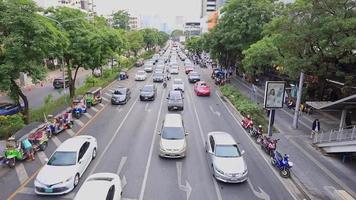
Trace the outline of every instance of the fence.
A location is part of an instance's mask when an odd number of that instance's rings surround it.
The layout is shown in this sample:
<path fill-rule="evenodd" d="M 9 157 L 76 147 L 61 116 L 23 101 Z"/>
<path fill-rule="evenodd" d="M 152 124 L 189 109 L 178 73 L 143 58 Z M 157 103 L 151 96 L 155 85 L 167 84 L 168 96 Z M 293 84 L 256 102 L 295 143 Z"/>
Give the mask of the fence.
<path fill-rule="evenodd" d="M 337 130 L 332 130 L 328 132 L 323 132 L 320 134 L 315 135 L 314 139 L 314 143 L 323 143 L 330 142 L 349 141 L 356 140 L 356 126 L 349 126 L 351 127 L 347 127 Z"/>

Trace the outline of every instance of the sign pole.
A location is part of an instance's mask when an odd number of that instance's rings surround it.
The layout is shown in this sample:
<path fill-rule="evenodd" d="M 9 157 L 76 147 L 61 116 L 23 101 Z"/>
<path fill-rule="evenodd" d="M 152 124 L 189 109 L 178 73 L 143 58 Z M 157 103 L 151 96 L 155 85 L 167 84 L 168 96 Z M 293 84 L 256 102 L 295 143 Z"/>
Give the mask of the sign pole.
<path fill-rule="evenodd" d="M 298 88 L 297 98 L 295 110 L 293 121 L 293 128 L 296 129 L 298 128 L 298 124 L 299 110 L 301 102 L 302 91 L 303 87 L 304 79 L 304 74 L 305 73 L 301 72 L 300 77 Z"/>

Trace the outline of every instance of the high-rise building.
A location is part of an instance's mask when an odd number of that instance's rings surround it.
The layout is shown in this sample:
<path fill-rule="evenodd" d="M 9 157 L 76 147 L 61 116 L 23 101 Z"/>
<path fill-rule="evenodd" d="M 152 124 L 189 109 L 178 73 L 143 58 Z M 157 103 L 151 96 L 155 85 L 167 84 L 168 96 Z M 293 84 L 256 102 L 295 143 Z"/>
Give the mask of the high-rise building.
<path fill-rule="evenodd" d="M 94 12 L 94 8 L 95 6 L 93 0 L 59 0 L 58 2 L 58 6 L 64 6 L 72 8 L 76 8 L 86 12 Z"/>
<path fill-rule="evenodd" d="M 184 33 L 187 39 L 188 38 L 189 38 L 193 36 L 197 36 L 201 34 L 202 30 L 201 27 L 201 23 L 199 22 L 186 22 L 184 25 Z"/>
<path fill-rule="evenodd" d="M 139 17 L 138 16 L 130 15 L 129 20 L 129 26 L 131 30 L 136 30 L 141 28 L 141 22 Z"/>
<path fill-rule="evenodd" d="M 216 11 L 217 9 L 217 0 L 202 0 L 201 9 L 201 18 L 203 18 L 210 15 L 212 13 Z"/>
<path fill-rule="evenodd" d="M 184 20 L 184 16 L 176 16 L 175 18 L 174 29 L 183 29 L 185 18 Z"/>

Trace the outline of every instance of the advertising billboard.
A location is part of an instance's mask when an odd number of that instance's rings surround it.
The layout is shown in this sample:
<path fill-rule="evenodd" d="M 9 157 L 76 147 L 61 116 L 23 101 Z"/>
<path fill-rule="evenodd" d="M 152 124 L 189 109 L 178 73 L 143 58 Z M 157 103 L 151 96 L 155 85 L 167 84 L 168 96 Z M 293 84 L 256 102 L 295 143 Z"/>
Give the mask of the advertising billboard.
<path fill-rule="evenodd" d="M 281 81 L 267 81 L 265 87 L 264 106 L 265 108 L 270 109 L 281 108 L 283 107 L 285 90 L 285 82 Z"/>

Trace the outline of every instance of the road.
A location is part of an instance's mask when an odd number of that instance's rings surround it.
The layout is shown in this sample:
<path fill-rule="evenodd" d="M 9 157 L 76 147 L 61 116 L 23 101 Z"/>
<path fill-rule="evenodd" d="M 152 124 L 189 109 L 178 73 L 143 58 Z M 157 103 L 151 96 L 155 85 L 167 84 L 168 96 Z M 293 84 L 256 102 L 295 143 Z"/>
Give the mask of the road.
<path fill-rule="evenodd" d="M 191 199 L 217 200 L 256 199 L 271 199 L 275 200 L 304 199 L 303 195 L 290 180 L 280 178 L 277 171 L 270 166 L 269 159 L 244 131 L 239 124 L 238 117 L 233 109 L 222 100 L 217 90 L 212 84 L 212 95 L 208 97 L 196 97 L 191 86 L 188 82 L 186 76 L 181 67 L 179 77 L 185 80 L 184 109 L 181 113 L 188 133 L 188 149 L 186 158 L 180 159 L 165 159 L 158 157 L 159 145 L 157 132 L 161 126 L 163 118 L 168 112 L 166 99 L 171 83 L 164 89 L 161 84 L 157 84 L 158 90 L 157 98 L 152 102 L 141 102 L 138 97 L 140 88 L 146 83 L 152 83 L 151 76 L 145 82 L 135 82 L 131 79 L 114 83 L 104 90 L 104 99 L 110 99 L 110 90 L 119 85 L 130 87 L 132 91 L 132 97 L 128 104 L 123 106 L 112 106 L 108 100 L 89 110 L 89 116 L 84 116 L 75 125 L 72 132 L 67 131 L 52 139 L 47 150 L 33 162 L 20 163 L 15 170 L 8 170 L 2 173 L 0 184 L 0 200 L 9 197 L 18 200 L 47 199 L 49 198 L 34 195 L 34 177 L 45 158 L 50 156 L 54 149 L 73 134 L 87 134 L 96 137 L 98 141 L 98 156 L 91 164 L 82 178 L 81 183 L 90 174 L 100 172 L 107 172 L 118 173 L 125 184 L 123 192 L 124 199 L 153 200 L 168 199 L 172 200 Z M 227 184 L 216 181 L 208 164 L 204 148 L 205 138 L 210 131 L 224 131 L 230 133 L 240 144 L 241 148 L 246 151 L 245 157 L 249 172 L 249 181 L 239 184 Z M 57 199 L 72 199 L 79 188 L 78 186 L 74 191 Z M 203 74 L 203 78 L 210 81 L 208 75 L 201 70 L 208 70 L 197 68 Z M 137 68 L 130 72 L 132 78 Z"/>
<path fill-rule="evenodd" d="M 44 105 L 45 99 L 50 93 L 52 95 L 54 100 L 59 98 L 60 97 L 64 94 L 64 90 L 57 90 L 53 88 L 53 83 L 51 82 L 45 82 L 43 86 L 37 86 L 30 90 L 28 89 L 22 89 L 24 93 L 27 97 L 29 102 L 29 106 L 31 109 L 35 109 L 40 107 Z M 80 70 L 77 77 L 76 83 L 76 87 L 79 87 L 84 84 L 85 78 L 86 80 L 87 75 L 91 73 L 90 71 Z M 0 96 L 0 102 L 7 101 L 12 101 L 6 96 Z M 68 95 L 69 91 L 69 88 L 66 88 L 66 92 Z"/>

